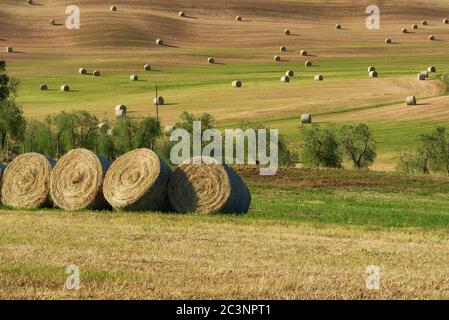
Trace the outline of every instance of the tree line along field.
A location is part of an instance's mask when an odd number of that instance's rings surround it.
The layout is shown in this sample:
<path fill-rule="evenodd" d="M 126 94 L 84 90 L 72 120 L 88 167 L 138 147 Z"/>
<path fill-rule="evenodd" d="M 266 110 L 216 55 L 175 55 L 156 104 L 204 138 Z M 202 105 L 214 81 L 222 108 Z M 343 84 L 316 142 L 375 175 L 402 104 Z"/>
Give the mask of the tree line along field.
<path fill-rule="evenodd" d="M 0 299 L 31 298 L 227 299 L 415 299 L 440 299 L 449 297 L 448 250 L 448 178 L 444 176 L 402 176 L 394 172 L 400 151 L 412 144 L 417 134 L 449 122 L 447 86 L 449 27 L 441 22 L 449 8 L 447 1 L 381 1 L 381 30 L 371 31 L 365 28 L 365 9 L 371 1 L 339 0 L 329 2 L 317 1 L 231 0 L 219 4 L 211 0 L 185 2 L 180 0 L 116 1 L 118 11 L 114 13 L 100 0 L 78 0 L 81 11 L 81 30 L 70 31 L 59 25 L 48 26 L 50 17 L 64 25 L 66 0 L 41 0 L 42 7 L 4 0 L 0 9 L 0 47 L 14 46 L 14 53 L 0 55 L 8 64 L 8 74 L 21 81 L 17 99 L 27 118 L 43 120 L 47 115 L 62 111 L 85 110 L 114 123 L 114 105 L 126 104 L 132 117 L 154 116 L 153 96 L 156 83 L 167 104 L 159 109 L 163 126 L 174 124 L 184 110 L 197 115 L 207 112 L 213 115 L 220 129 L 236 128 L 243 119 L 278 129 L 295 151 L 299 150 L 300 114 L 311 113 L 314 122 L 322 125 L 367 123 L 375 136 L 378 156 L 371 172 L 338 170 L 282 169 L 275 177 L 260 177 L 254 168 L 238 168 L 252 193 L 251 211 L 246 215 L 183 215 L 150 213 L 80 212 L 70 213 L 57 210 L 20 211 L 2 207 L 0 213 Z M 75 263 L 81 271 L 81 288 L 77 291 L 64 290 L 65 268 Z M 365 270 L 368 265 L 380 265 L 382 274 L 381 291 L 367 291 Z M 418 81 L 416 74 L 432 65 L 438 68 L 427 81 Z M 405 35 L 400 30 L 427 19 L 429 24 Z M 80 76 L 79 67 L 101 71 L 101 77 Z M 415 94 L 420 102 L 417 106 L 405 107 L 404 99 Z M 288 84 L 279 82 L 286 70 L 293 70 L 295 75 Z M 371 64 L 377 68 L 380 77 L 370 80 L 366 71 Z M 238 79 L 244 83 L 242 89 L 232 89 L 231 82 Z M 155 38 L 162 38 L 170 46 L 156 47 Z M 59 88 L 64 83 L 70 84 L 71 92 L 60 92 Z M 44 93 L 39 90 L 40 83 L 47 83 L 50 89 Z M 130 74 L 139 74 L 140 80 L 132 83 L 129 79 Z M 313 81 L 314 74 L 323 74 L 324 82 Z M 299 49 L 308 49 L 310 56 L 300 57 Z M 178 17 L 179 10 L 185 10 L 191 18 Z M 152 64 L 152 72 L 142 71 L 146 63 Z M 385 37 L 393 38 L 393 45 L 384 44 Z M 273 61 L 274 54 L 283 57 L 279 64 Z M 207 57 L 215 57 L 216 64 L 207 64 Z M 435 34 L 437 41 L 429 42 L 428 34 Z M 313 67 L 304 67 L 305 60 L 313 61 Z M 283 34 L 285 27 L 292 31 L 291 37 Z M 335 30 L 335 23 L 343 24 L 343 30 Z M 236 14 L 243 17 L 241 24 L 235 21 Z M 281 45 L 287 46 L 287 52 L 278 52 Z"/>

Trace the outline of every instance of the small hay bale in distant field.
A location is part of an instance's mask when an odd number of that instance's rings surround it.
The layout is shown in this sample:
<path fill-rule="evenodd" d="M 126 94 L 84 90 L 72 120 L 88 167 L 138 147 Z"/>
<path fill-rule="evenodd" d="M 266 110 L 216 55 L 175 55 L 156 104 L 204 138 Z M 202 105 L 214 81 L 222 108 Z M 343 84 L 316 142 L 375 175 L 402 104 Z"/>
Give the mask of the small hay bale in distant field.
<path fill-rule="evenodd" d="M 240 16 L 238 16 L 234 19 L 238 22 L 242 21 L 242 17 Z"/>
<path fill-rule="evenodd" d="M 305 50 L 301 50 L 300 53 L 301 56 L 307 56 L 308 54 L 309 53 Z"/>
<path fill-rule="evenodd" d="M 429 23 L 425 20 L 422 20 L 421 23 L 423 26 L 427 26 L 428 24 Z"/>
<path fill-rule="evenodd" d="M 306 67 L 308 67 L 312 66 L 312 62 L 310 61 L 306 61 L 305 64 Z"/>
<path fill-rule="evenodd" d="M 406 98 L 406 105 L 415 105 L 417 104 L 417 100 L 415 96 L 410 96 Z"/>
<path fill-rule="evenodd" d="M 251 201 L 251 195 L 247 187 L 243 181 L 234 170 L 226 165 L 215 164 L 212 158 L 210 161 L 203 161 L 199 163 L 181 164 L 175 171 L 169 183 L 168 190 L 168 194 L 171 206 L 176 212 L 183 213 L 246 213 L 249 209 Z"/>
<path fill-rule="evenodd" d="M 279 50 L 281 51 L 279 52 L 286 52 L 287 50 L 288 49 L 284 46 L 281 46 Z"/>
<path fill-rule="evenodd" d="M 127 109 L 128 108 L 124 105 L 120 104 L 115 106 L 115 117 L 118 118 L 122 117 L 126 117 Z"/>
<path fill-rule="evenodd" d="M 288 71 L 286 71 L 285 75 L 289 77 L 293 77 L 294 76 L 294 72 L 290 70 Z"/>
<path fill-rule="evenodd" d="M 97 210 L 106 209 L 108 206 L 103 194 L 103 185 L 104 177 L 110 165 L 109 161 L 101 157 L 86 149 L 75 149 L 70 151 L 60 158 L 53 170 L 51 175 L 50 190 L 52 198 L 56 205 L 60 208 L 67 210 L 79 210 L 90 209 Z"/>
<path fill-rule="evenodd" d="M 431 41 L 435 41 L 435 36 L 433 35 L 429 35 L 429 40 Z"/>
<path fill-rule="evenodd" d="M 373 66 L 369 66 L 368 68 L 368 72 L 376 71 L 376 68 Z"/>
<path fill-rule="evenodd" d="M 151 66 L 149 64 L 145 64 L 147 65 L 144 65 L 144 71 L 151 71 Z"/>
<path fill-rule="evenodd" d="M 449 24 L 449 19 L 447 18 L 446 17 L 443 21 L 444 24 Z"/>
<path fill-rule="evenodd" d="M 93 73 L 93 76 L 98 77 L 100 77 L 101 74 L 99 70 L 95 70 Z"/>
<path fill-rule="evenodd" d="M 169 208 L 169 203 L 167 191 L 169 181 L 172 174 L 170 167 L 151 150 L 147 149 L 138 149 L 127 153 L 116 160 L 109 169 L 105 177 L 103 185 L 103 192 L 106 199 L 113 208 L 118 211 L 167 211 Z"/>
<path fill-rule="evenodd" d="M 234 81 L 232 83 L 232 87 L 237 88 L 243 87 L 242 86 L 242 82 L 239 80 Z"/>
<path fill-rule="evenodd" d="M 386 44 L 392 44 L 392 39 L 388 38 L 386 38 L 385 41 Z"/>
<path fill-rule="evenodd" d="M 49 21 L 49 25 L 53 25 L 52 26 L 56 25 L 56 23 L 54 19 L 50 19 Z"/>
<path fill-rule="evenodd" d="M 6 47 L 6 52 L 8 53 L 12 53 L 13 52 L 13 48 L 11 47 Z"/>
<path fill-rule="evenodd" d="M 281 82 L 286 83 L 290 82 L 290 80 L 289 76 L 282 76 L 281 78 Z"/>
<path fill-rule="evenodd" d="M 107 122 L 103 122 L 99 123 L 97 127 L 98 127 L 99 132 L 103 134 L 107 134 L 107 133 L 109 130 L 110 129 L 109 126 Z"/>
<path fill-rule="evenodd" d="M 377 78 L 378 77 L 378 73 L 375 69 L 374 71 L 369 72 L 369 77 L 373 78 Z"/>
<path fill-rule="evenodd" d="M 8 165 L 3 177 L 1 192 L 3 204 L 16 208 L 25 209 L 36 209 L 52 205 L 50 194 L 50 180 L 52 168 L 56 163 L 53 159 L 47 158 L 37 153 L 26 153 L 16 158 Z"/>
<path fill-rule="evenodd" d="M 66 84 L 65 84 L 61 86 L 60 89 L 62 91 L 66 92 L 70 91 L 70 87 Z"/>
<path fill-rule="evenodd" d="M 163 97 L 162 96 L 158 96 L 153 99 L 153 104 L 156 105 L 164 105 L 165 103 L 165 101 Z"/>
<path fill-rule="evenodd" d="M 401 32 L 405 34 L 408 33 L 408 29 L 407 28 L 403 28 L 402 27 Z"/>
<path fill-rule="evenodd" d="M 177 14 L 181 17 L 185 17 L 186 15 L 184 11 L 181 11 Z"/>
<path fill-rule="evenodd" d="M 162 46 L 164 45 L 164 43 L 162 39 L 157 39 L 156 42 L 157 45 Z"/>
<path fill-rule="evenodd" d="M 176 129 L 176 126 L 174 125 L 167 125 L 169 126 L 165 126 L 163 130 L 164 134 L 169 135 Z"/>
<path fill-rule="evenodd" d="M 315 75 L 314 80 L 318 81 L 322 81 L 324 79 L 322 75 Z"/>
<path fill-rule="evenodd" d="M 139 78 L 138 75 L 131 75 L 130 78 L 131 81 L 138 81 Z"/>
<path fill-rule="evenodd" d="M 110 9 L 112 12 L 116 12 L 117 11 L 117 7 L 115 6 L 111 6 Z"/>
<path fill-rule="evenodd" d="M 33 0 L 27 0 L 27 2 L 29 5 L 33 5 Z"/>
<path fill-rule="evenodd" d="M 213 57 L 209 57 L 208 59 L 208 63 L 210 64 L 214 64 L 215 63 L 215 59 Z"/>
<path fill-rule="evenodd" d="M 288 29 L 285 29 L 284 32 L 285 35 L 290 35 L 291 33 L 292 32 Z"/>
<path fill-rule="evenodd" d="M 418 80 L 423 81 L 425 81 L 426 80 L 428 76 L 427 72 L 420 72 L 418 75 Z"/>
<path fill-rule="evenodd" d="M 79 74 L 83 75 L 87 74 L 87 69 L 85 68 L 80 68 L 79 70 Z"/>
<path fill-rule="evenodd" d="M 312 116 L 309 114 L 302 114 L 301 117 L 301 123 L 304 124 L 308 124 L 312 123 Z"/>
<path fill-rule="evenodd" d="M 338 30 L 341 30 L 342 29 L 342 25 L 340 24 L 336 24 L 335 28 Z"/>
<path fill-rule="evenodd" d="M 47 84 L 41 84 L 40 86 L 40 90 L 43 91 L 47 91 L 48 89 L 48 88 Z"/>
<path fill-rule="evenodd" d="M 430 73 L 435 73 L 436 71 L 436 67 L 434 66 L 430 66 L 427 71 Z"/>
<path fill-rule="evenodd" d="M 413 24 L 412 27 L 413 30 L 417 30 L 419 28 L 417 24 Z"/>
<path fill-rule="evenodd" d="M 111 137 L 114 136 L 115 132 L 115 128 L 111 128 L 107 131 L 106 135 Z"/>
<path fill-rule="evenodd" d="M 275 56 L 274 57 L 274 61 L 277 62 L 281 61 L 281 57 L 277 55 Z"/>

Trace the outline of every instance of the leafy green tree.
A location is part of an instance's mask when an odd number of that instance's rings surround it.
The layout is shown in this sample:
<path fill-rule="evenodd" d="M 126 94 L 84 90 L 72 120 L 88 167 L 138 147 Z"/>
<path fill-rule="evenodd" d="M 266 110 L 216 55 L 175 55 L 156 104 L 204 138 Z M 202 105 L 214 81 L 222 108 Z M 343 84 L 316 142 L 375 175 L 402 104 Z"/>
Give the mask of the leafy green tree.
<path fill-rule="evenodd" d="M 154 150 L 157 139 L 162 136 L 162 131 L 160 123 L 158 119 L 154 117 L 147 117 L 139 121 L 137 132 L 137 139 L 136 143 L 138 148 L 148 148 Z"/>
<path fill-rule="evenodd" d="M 361 123 L 355 126 L 349 125 L 344 125 L 340 130 L 340 142 L 345 154 L 352 162 L 354 167 L 358 169 L 367 168 L 372 165 L 377 155 L 375 149 L 375 142 L 372 134 L 369 128 L 366 124 Z"/>
<path fill-rule="evenodd" d="M 117 120 L 116 125 L 114 129 L 115 132 L 114 137 L 114 143 L 116 147 L 117 154 L 120 155 L 135 149 L 138 147 L 139 121 L 133 118 L 125 117 L 126 118 L 121 118 Z"/>
<path fill-rule="evenodd" d="M 342 155 L 340 150 L 340 146 L 337 133 L 336 127 L 329 127 L 323 128 L 318 125 L 314 125 L 311 127 L 303 127 L 301 133 L 301 140 L 302 140 L 300 157 L 303 163 L 307 166 L 337 168 L 341 168 L 342 164 Z"/>
<path fill-rule="evenodd" d="M 48 131 L 47 123 L 32 119 L 27 121 L 26 128 L 24 136 L 24 152 L 35 152 L 54 157 L 51 137 L 49 137 L 52 133 Z"/>

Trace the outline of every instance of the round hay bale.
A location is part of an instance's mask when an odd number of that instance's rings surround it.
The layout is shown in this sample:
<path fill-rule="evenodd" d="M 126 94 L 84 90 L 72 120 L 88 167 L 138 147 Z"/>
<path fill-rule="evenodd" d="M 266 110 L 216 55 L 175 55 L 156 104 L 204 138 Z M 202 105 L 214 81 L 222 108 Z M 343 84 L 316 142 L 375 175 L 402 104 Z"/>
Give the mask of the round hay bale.
<path fill-rule="evenodd" d="M 240 16 L 238 16 L 234 19 L 238 22 L 242 21 L 242 17 Z"/>
<path fill-rule="evenodd" d="M 289 77 L 293 77 L 294 76 L 294 72 L 290 70 L 288 71 L 286 71 L 285 75 Z"/>
<path fill-rule="evenodd" d="M 427 72 L 420 72 L 418 75 L 418 80 L 423 81 L 425 81 L 426 80 L 428 76 Z"/>
<path fill-rule="evenodd" d="M 239 88 L 242 87 L 242 82 L 239 80 L 234 81 L 232 82 L 232 86 L 235 88 Z"/>
<path fill-rule="evenodd" d="M 392 39 L 388 38 L 386 38 L 385 41 L 386 44 L 392 44 Z"/>
<path fill-rule="evenodd" d="M 56 23 L 54 19 L 50 19 L 49 21 L 49 25 L 53 25 L 52 26 L 56 25 Z"/>
<path fill-rule="evenodd" d="M 178 13 L 179 17 L 185 17 L 186 15 L 184 11 L 181 11 Z"/>
<path fill-rule="evenodd" d="M 340 24 L 336 24 L 335 28 L 338 30 L 341 30 L 342 29 L 342 25 Z"/>
<path fill-rule="evenodd" d="M 128 108 L 124 105 L 118 104 L 120 105 L 116 105 L 115 110 L 115 114 L 116 118 L 125 117 L 126 117 L 127 109 Z"/>
<path fill-rule="evenodd" d="M 436 71 L 436 67 L 434 66 L 430 66 L 427 71 L 429 72 L 427 73 L 435 73 Z"/>
<path fill-rule="evenodd" d="M 232 169 L 226 165 L 215 164 L 213 160 L 201 163 L 181 164 L 175 171 L 169 183 L 168 189 L 168 193 L 171 206 L 176 212 L 183 213 L 193 212 L 198 213 L 246 213 L 249 209 L 251 200 L 251 196 L 249 191 L 242 179 Z"/>
<path fill-rule="evenodd" d="M 29 5 L 33 5 L 33 0 L 27 0 L 27 2 Z"/>
<path fill-rule="evenodd" d="M 422 20 L 421 23 L 423 26 L 427 26 L 428 24 L 429 23 L 425 20 Z"/>
<path fill-rule="evenodd" d="M 301 117 L 301 123 L 304 124 L 308 124 L 312 123 L 312 116 L 309 114 L 302 114 Z"/>
<path fill-rule="evenodd" d="M 156 105 L 164 105 L 165 101 L 163 97 L 162 96 L 158 96 L 153 99 L 153 104 Z"/>
<path fill-rule="evenodd" d="M 281 82 L 286 83 L 290 82 L 290 80 L 289 76 L 282 76 L 281 78 Z"/>
<path fill-rule="evenodd" d="M 308 67 L 312 66 L 312 62 L 310 61 L 306 61 L 305 64 L 306 67 Z"/>
<path fill-rule="evenodd" d="M 156 42 L 157 45 L 162 46 L 164 45 L 164 43 L 162 39 L 157 39 Z"/>
<path fill-rule="evenodd" d="M 47 91 L 48 89 L 48 88 L 47 84 L 41 84 L 40 86 L 40 90 L 43 91 Z"/>
<path fill-rule="evenodd" d="M 174 125 L 167 125 L 169 126 L 165 126 L 163 130 L 164 134 L 169 135 L 176 129 L 176 126 Z"/>
<path fill-rule="evenodd" d="M 285 29 L 284 32 L 285 35 L 290 35 L 291 33 L 289 29 Z"/>
<path fill-rule="evenodd" d="M 70 91 L 70 87 L 66 84 L 65 84 L 61 86 L 60 89 L 61 91 L 66 92 Z"/>
<path fill-rule="evenodd" d="M 104 177 L 110 165 L 109 161 L 101 157 L 86 149 L 75 149 L 70 151 L 60 158 L 53 170 L 51 175 L 50 190 L 52 198 L 56 206 L 65 210 L 104 209 L 108 206 L 103 194 L 103 185 Z"/>
<path fill-rule="evenodd" d="M 115 6 L 111 6 L 110 9 L 112 12 L 116 12 L 117 11 L 117 7 Z"/>
<path fill-rule="evenodd" d="M 51 172 L 56 162 L 52 159 L 48 158 L 36 153 L 26 153 L 14 159 L 8 166 L 3 176 L 1 192 L 3 204 L 16 208 L 27 209 L 36 209 L 52 205 L 50 194 L 50 182 Z"/>
<path fill-rule="evenodd" d="M 275 56 L 274 57 L 274 61 L 277 62 L 281 61 L 281 57 L 277 55 Z"/>
<path fill-rule="evenodd" d="M 322 75 L 315 75 L 314 80 L 318 81 L 322 81 L 324 79 Z"/>
<path fill-rule="evenodd" d="M 138 81 L 139 78 L 138 75 L 131 75 L 130 78 L 131 81 Z"/>
<path fill-rule="evenodd" d="M 374 71 L 369 72 L 369 77 L 373 78 L 377 78 L 378 77 L 378 73 L 375 69 Z"/>
<path fill-rule="evenodd" d="M 106 199 L 113 208 L 118 211 L 168 211 L 169 205 L 167 190 L 169 181 L 172 173 L 170 167 L 151 150 L 147 149 L 138 149 L 127 153 L 116 160 L 111 166 L 106 174 L 103 186 L 103 192 Z"/>
<path fill-rule="evenodd" d="M 368 68 L 368 72 L 376 71 L 376 68 L 372 66 L 369 66 Z"/>
<path fill-rule="evenodd" d="M 413 30 L 417 30 L 419 28 L 417 24 L 413 24 L 412 27 Z"/>
<path fill-rule="evenodd" d="M 410 96 L 406 98 L 406 105 L 415 105 L 417 104 L 417 100 L 415 96 Z"/>
<path fill-rule="evenodd" d="M 99 70 L 95 70 L 93 73 L 93 76 L 98 77 L 100 77 L 101 74 Z"/>
<path fill-rule="evenodd" d="M 114 136 L 115 132 L 115 128 L 110 128 L 107 132 L 107 134 L 106 132 L 107 136 L 111 136 L 110 137 Z"/>
<path fill-rule="evenodd" d="M 307 56 L 308 54 L 309 53 L 305 50 L 301 50 L 300 53 L 301 56 Z"/>
<path fill-rule="evenodd" d="M 401 32 L 405 34 L 408 33 L 408 29 L 404 28 L 402 28 Z"/>
<path fill-rule="evenodd" d="M 215 62 L 214 58 L 210 57 L 208 59 L 208 63 L 210 64 L 214 64 Z"/>
<path fill-rule="evenodd" d="M 110 129 L 109 126 L 107 122 L 103 122 L 99 123 L 97 127 L 98 127 L 99 132 L 103 134 L 107 134 L 107 133 L 109 130 Z"/>
<path fill-rule="evenodd" d="M 284 46 L 281 46 L 280 49 L 281 52 L 286 52 L 287 50 L 288 49 Z"/>
<path fill-rule="evenodd" d="M 149 64 L 145 64 L 147 65 L 144 65 L 144 71 L 151 71 L 151 66 Z"/>
<path fill-rule="evenodd" d="M 433 35 L 429 35 L 429 40 L 431 41 L 435 41 L 435 36 Z"/>
<path fill-rule="evenodd" d="M 85 68 L 80 68 L 79 70 L 79 74 L 83 75 L 87 74 L 87 69 Z"/>
<path fill-rule="evenodd" d="M 13 48 L 11 47 L 6 47 L 6 52 L 8 53 L 12 53 L 13 52 Z"/>
<path fill-rule="evenodd" d="M 444 24 L 449 24 L 449 19 L 445 18 L 443 21 Z"/>

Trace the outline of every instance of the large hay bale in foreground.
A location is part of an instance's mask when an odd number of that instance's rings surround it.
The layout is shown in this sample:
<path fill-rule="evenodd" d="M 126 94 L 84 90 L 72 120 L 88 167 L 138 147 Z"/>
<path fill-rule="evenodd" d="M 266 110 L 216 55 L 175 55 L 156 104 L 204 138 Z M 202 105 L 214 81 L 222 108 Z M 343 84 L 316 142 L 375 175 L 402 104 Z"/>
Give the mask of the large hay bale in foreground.
<path fill-rule="evenodd" d="M 43 91 L 47 91 L 48 89 L 48 88 L 47 84 L 41 84 L 40 86 L 40 90 Z"/>
<path fill-rule="evenodd" d="M 138 149 L 127 153 L 116 160 L 111 166 L 106 174 L 103 186 L 103 192 L 106 199 L 115 210 L 122 211 L 165 211 L 169 209 L 169 204 L 167 190 L 169 181 L 172 173 L 170 167 L 151 150 L 147 149 Z"/>
<path fill-rule="evenodd" d="M 50 194 L 50 180 L 52 168 L 56 163 L 53 159 L 47 158 L 42 155 L 35 153 L 26 153 L 14 159 L 8 166 L 3 176 L 1 188 L 2 204 L 16 208 L 27 209 L 36 209 L 52 205 Z"/>
<path fill-rule="evenodd" d="M 79 74 L 83 75 L 87 74 L 87 69 L 85 68 L 80 68 L 79 70 Z"/>
<path fill-rule="evenodd" d="M 301 117 L 301 123 L 304 124 L 308 124 L 312 123 L 312 116 L 309 114 L 302 114 Z"/>
<path fill-rule="evenodd" d="M 249 209 L 251 201 L 251 195 L 243 180 L 239 177 L 235 171 L 226 165 L 214 164 L 213 161 L 205 163 L 197 164 L 193 163 L 180 165 L 175 171 L 170 181 L 168 188 L 168 193 L 171 206 L 176 212 L 185 213 L 191 212 L 200 213 L 246 213 Z"/>
<path fill-rule="evenodd" d="M 232 82 L 232 86 L 235 88 L 239 88 L 242 87 L 242 82 L 239 80 L 234 81 Z"/>
<path fill-rule="evenodd" d="M 153 104 L 156 105 L 164 105 L 165 103 L 165 101 L 163 97 L 162 96 L 158 96 L 153 99 Z"/>
<path fill-rule="evenodd" d="M 406 105 L 415 105 L 417 104 L 417 100 L 415 96 L 410 96 L 406 98 Z"/>
<path fill-rule="evenodd" d="M 66 92 L 70 91 L 70 87 L 66 84 L 65 84 L 61 86 L 60 89 L 61 91 Z"/>
<path fill-rule="evenodd" d="M 115 114 L 116 118 L 125 117 L 126 117 L 127 109 L 128 108 L 124 105 L 120 104 L 115 106 Z"/>
<path fill-rule="evenodd" d="M 147 65 L 144 65 L 144 71 L 151 71 L 151 66 L 149 64 L 145 64 Z"/>
<path fill-rule="evenodd" d="M 65 210 L 104 209 L 108 206 L 103 194 L 103 185 L 104 177 L 110 165 L 109 161 L 101 157 L 86 149 L 73 149 L 59 159 L 51 174 L 50 192 L 55 205 Z"/>

